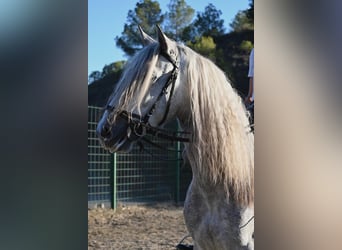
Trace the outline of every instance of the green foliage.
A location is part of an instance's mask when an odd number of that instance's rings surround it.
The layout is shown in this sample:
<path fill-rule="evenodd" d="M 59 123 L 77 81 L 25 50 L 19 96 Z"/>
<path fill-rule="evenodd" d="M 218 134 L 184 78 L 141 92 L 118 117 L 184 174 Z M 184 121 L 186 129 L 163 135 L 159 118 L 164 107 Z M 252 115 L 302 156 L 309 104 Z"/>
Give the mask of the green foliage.
<path fill-rule="evenodd" d="M 125 63 L 127 61 L 118 61 L 104 66 L 102 70 L 102 72 L 98 71 L 93 71 L 89 76 L 88 80 L 88 84 L 91 84 L 102 79 L 103 78 L 114 73 L 117 74 L 121 74 L 122 71 Z"/>
<path fill-rule="evenodd" d="M 89 75 L 88 79 L 88 82 L 89 84 L 100 79 L 101 77 L 101 72 L 99 71 L 94 71 Z"/>
<path fill-rule="evenodd" d="M 198 37 L 199 36 L 210 36 L 214 37 L 216 36 L 223 35 L 225 30 L 224 27 L 224 20 L 219 17 L 223 14 L 222 13 L 219 9 L 218 11 L 214 5 L 210 3 L 209 5 L 205 7 L 205 11 L 202 13 L 198 12 L 196 18 L 194 22 L 194 26 L 197 32 Z"/>
<path fill-rule="evenodd" d="M 101 74 L 101 78 L 105 76 L 115 72 L 115 73 L 120 72 L 122 71 L 125 61 L 118 61 L 113 63 L 112 63 L 108 65 L 106 65 L 104 66 Z"/>
<path fill-rule="evenodd" d="M 114 62 L 114 72 L 118 72 L 123 70 L 124 64 L 125 66 L 126 61 L 123 60 L 121 61 Z"/>
<path fill-rule="evenodd" d="M 213 62 L 216 59 L 215 54 L 216 45 L 212 37 L 206 37 L 204 36 L 200 38 L 197 38 L 195 42 L 188 42 L 187 45 L 194 50 L 200 54 L 212 60 Z"/>
<path fill-rule="evenodd" d="M 188 25 L 190 26 L 185 27 L 180 35 L 180 40 L 184 42 L 193 41 L 196 39 L 197 35 L 197 34 L 193 25 L 193 24 Z"/>
<path fill-rule="evenodd" d="M 241 42 L 240 47 L 241 50 L 249 52 L 251 51 L 253 47 L 253 43 L 250 41 L 245 41 L 245 40 Z"/>
<path fill-rule="evenodd" d="M 248 89 L 249 84 L 247 74 L 248 74 L 249 58 L 250 50 L 245 50 L 249 45 L 254 43 L 254 30 L 244 30 L 237 32 L 231 32 L 222 36 L 215 38 L 216 48 L 216 63 L 227 75 L 233 85 L 238 91 L 240 93 L 247 95 Z"/>
<path fill-rule="evenodd" d="M 236 15 L 233 21 L 230 25 L 233 31 L 238 32 L 245 30 L 250 30 L 254 29 L 254 24 L 251 20 L 247 15 L 247 11 L 239 11 Z"/>
<path fill-rule="evenodd" d="M 131 56 L 142 47 L 141 42 L 140 36 L 138 30 L 138 24 L 148 33 L 152 33 L 156 24 L 162 24 L 164 17 L 161 13 L 160 5 L 159 5 L 158 1 L 146 0 L 140 0 L 136 5 L 135 10 L 129 10 L 127 18 L 127 22 L 124 26 L 124 29 L 121 36 L 115 38 L 117 46 L 121 48 L 126 54 L 126 55 Z"/>
<path fill-rule="evenodd" d="M 223 51 L 224 60 L 219 60 L 219 65 L 228 75 L 236 89 L 242 94 L 247 95 L 248 91 L 248 77 L 247 77 L 249 62 L 249 55 L 254 43 L 254 0 L 250 0 L 250 4 L 248 9 L 243 11 L 239 11 L 236 15 L 233 21 L 230 25 L 233 31 L 219 39 L 219 49 Z M 223 41 L 222 46 L 221 43 L 222 39 Z"/>
<path fill-rule="evenodd" d="M 246 11 L 246 13 L 247 17 L 252 21 L 250 22 L 254 22 L 254 0 L 252 0 L 250 1 L 250 5 L 249 7 Z"/>
<path fill-rule="evenodd" d="M 187 28 L 190 24 L 193 18 L 195 10 L 186 4 L 185 0 L 171 0 L 168 6 L 169 10 L 170 11 L 165 13 L 166 21 L 165 30 L 166 34 L 175 40 L 180 41 L 182 37 L 182 34 L 185 28 Z"/>
<path fill-rule="evenodd" d="M 121 73 L 122 72 L 112 72 L 111 74 L 107 75 L 100 79 L 88 85 L 88 105 L 93 106 L 103 107 L 106 103 L 114 88 L 120 77 Z"/>

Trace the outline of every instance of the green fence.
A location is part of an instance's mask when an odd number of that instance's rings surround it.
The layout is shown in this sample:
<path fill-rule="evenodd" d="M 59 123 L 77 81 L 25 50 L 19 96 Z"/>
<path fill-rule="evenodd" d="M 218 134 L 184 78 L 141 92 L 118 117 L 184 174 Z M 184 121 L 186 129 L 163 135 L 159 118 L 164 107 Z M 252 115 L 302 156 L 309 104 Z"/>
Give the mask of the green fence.
<path fill-rule="evenodd" d="M 180 158 L 180 153 L 175 152 L 181 147 L 180 143 L 174 143 L 159 139 L 149 138 L 165 148 L 174 150 L 174 152 L 162 150 L 148 145 L 144 146 L 145 150 L 151 153 L 141 152 L 141 148 L 135 146 L 130 154 L 111 154 L 100 147 L 95 130 L 99 119 L 101 115 L 101 109 L 96 107 L 88 107 L 88 207 L 95 207 L 99 205 L 115 208 L 118 202 L 127 203 L 149 203 L 170 201 L 179 202 L 184 201 L 187 188 L 191 180 L 191 170 L 189 166 L 184 165 L 182 161 L 175 159 Z"/>

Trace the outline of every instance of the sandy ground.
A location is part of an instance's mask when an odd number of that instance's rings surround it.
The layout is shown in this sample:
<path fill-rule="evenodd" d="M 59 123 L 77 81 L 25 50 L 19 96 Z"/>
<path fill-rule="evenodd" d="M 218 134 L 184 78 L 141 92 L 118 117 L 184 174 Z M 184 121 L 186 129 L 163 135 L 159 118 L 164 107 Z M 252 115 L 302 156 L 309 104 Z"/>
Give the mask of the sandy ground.
<path fill-rule="evenodd" d="M 174 250 L 181 239 L 188 234 L 184 221 L 182 207 L 177 207 L 172 205 L 160 204 L 162 205 L 144 206 L 119 206 L 115 212 L 111 209 L 98 209 L 88 210 L 88 249 L 109 249 L 140 250 Z M 192 239 L 188 238 L 182 243 L 191 244 Z"/>

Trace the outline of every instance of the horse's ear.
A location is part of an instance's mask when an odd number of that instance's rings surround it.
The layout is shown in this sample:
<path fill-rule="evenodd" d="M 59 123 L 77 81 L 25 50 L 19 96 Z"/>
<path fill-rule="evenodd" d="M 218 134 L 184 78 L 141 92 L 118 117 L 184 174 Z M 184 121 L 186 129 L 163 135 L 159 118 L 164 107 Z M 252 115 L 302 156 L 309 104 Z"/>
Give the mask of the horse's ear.
<path fill-rule="evenodd" d="M 142 27 L 140 25 L 138 26 L 140 33 L 141 39 L 144 46 L 146 46 L 153 43 L 156 43 L 156 41 L 151 37 L 143 31 Z"/>
<path fill-rule="evenodd" d="M 167 45 L 171 43 L 171 41 L 162 31 L 159 25 L 157 25 L 158 41 L 160 45 L 161 51 L 165 52 L 166 54 L 168 53 L 168 49 L 169 45 Z"/>

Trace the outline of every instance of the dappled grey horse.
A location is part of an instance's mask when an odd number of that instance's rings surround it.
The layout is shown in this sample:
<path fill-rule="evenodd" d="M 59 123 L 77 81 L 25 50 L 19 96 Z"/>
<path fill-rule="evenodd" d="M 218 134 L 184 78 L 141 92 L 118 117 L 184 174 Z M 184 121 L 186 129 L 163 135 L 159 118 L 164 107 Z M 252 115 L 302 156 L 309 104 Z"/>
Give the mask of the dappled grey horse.
<path fill-rule="evenodd" d="M 109 99 L 102 117 L 98 124 L 97 132 L 103 146 L 112 152 L 127 152 L 131 150 L 133 143 L 138 142 L 147 134 L 185 142 L 184 152 L 191 165 L 193 176 L 192 181 L 189 187 L 184 205 L 184 217 L 189 232 L 194 241 L 194 250 L 211 250 L 254 249 L 254 134 L 250 132 L 248 115 L 241 99 L 231 85 L 224 74 L 214 63 L 198 54 L 189 48 L 170 39 L 157 27 L 158 39 L 155 40 L 139 29 L 145 47 L 127 62 L 121 78 Z M 185 134 L 173 135 L 162 129 L 164 125 L 177 118 Z"/>

